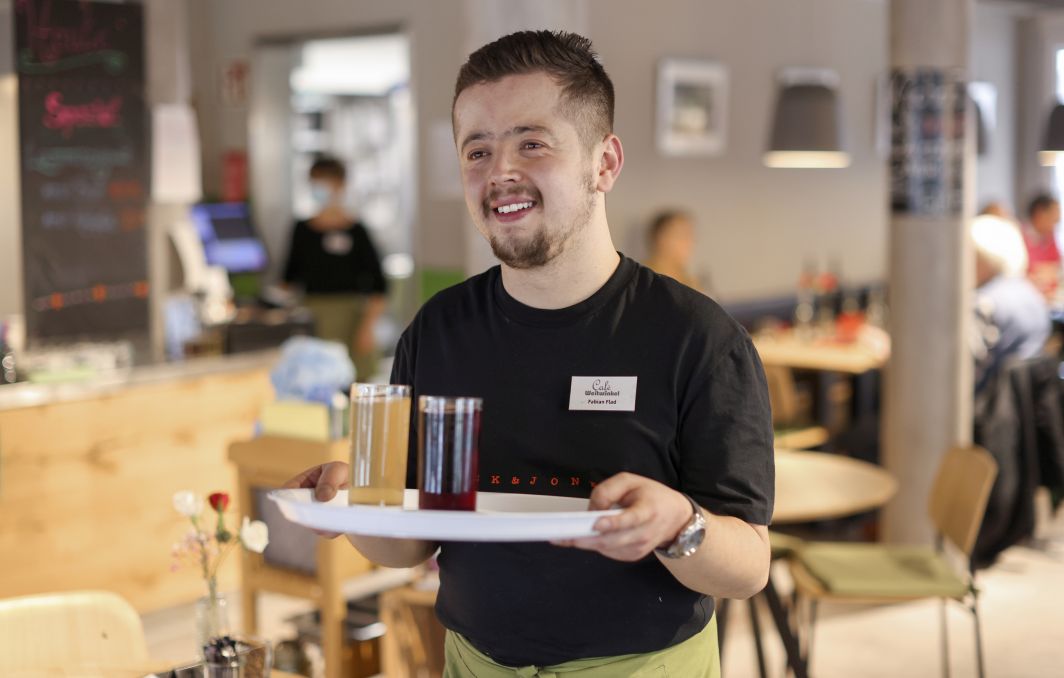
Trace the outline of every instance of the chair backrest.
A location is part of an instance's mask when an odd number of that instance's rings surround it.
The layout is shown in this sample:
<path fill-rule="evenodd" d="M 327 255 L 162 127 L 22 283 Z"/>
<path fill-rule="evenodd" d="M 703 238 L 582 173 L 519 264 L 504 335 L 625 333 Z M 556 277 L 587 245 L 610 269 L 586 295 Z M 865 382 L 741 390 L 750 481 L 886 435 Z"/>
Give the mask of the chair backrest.
<path fill-rule="evenodd" d="M 140 617 L 128 602 L 116 594 L 103 591 L 79 591 L 28 596 L 0 600 L 0 674 L 54 667 L 77 672 L 79 667 L 113 667 L 143 664 L 149 656 Z"/>
<path fill-rule="evenodd" d="M 794 422 L 797 417 L 798 411 L 796 388 L 791 368 L 767 364 L 764 368 L 767 383 L 772 415 L 773 425 L 784 425 Z"/>
<path fill-rule="evenodd" d="M 978 446 L 950 448 L 941 462 L 931 491 L 929 513 L 932 523 L 941 535 L 967 556 L 971 554 L 983 517 L 990 491 L 997 473 L 997 464 L 986 450 Z"/>
<path fill-rule="evenodd" d="M 435 592 L 415 590 L 409 586 L 382 592 L 380 599 L 380 613 L 387 630 L 382 640 L 383 673 L 391 678 L 440 678 L 444 669 L 444 640 L 446 631 L 434 613 Z"/>

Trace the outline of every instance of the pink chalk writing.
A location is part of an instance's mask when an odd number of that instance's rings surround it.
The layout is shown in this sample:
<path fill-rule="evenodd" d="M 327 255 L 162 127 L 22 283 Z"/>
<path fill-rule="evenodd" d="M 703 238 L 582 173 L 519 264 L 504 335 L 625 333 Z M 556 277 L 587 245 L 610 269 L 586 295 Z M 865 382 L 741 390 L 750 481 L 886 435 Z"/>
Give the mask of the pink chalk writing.
<path fill-rule="evenodd" d="M 65 137 L 69 137 L 75 128 L 114 128 L 120 123 L 120 112 L 123 101 L 122 96 L 115 96 L 106 101 L 98 98 L 88 103 L 68 105 L 63 102 L 63 93 L 54 90 L 46 96 L 44 102 L 45 112 L 41 123 L 48 128 L 61 130 Z"/>

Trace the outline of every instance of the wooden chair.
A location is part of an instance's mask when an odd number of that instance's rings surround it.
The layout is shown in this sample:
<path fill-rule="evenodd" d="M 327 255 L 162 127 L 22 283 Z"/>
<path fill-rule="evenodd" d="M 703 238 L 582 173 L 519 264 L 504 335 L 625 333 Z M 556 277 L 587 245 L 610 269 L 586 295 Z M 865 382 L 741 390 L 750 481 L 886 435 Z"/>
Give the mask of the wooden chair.
<path fill-rule="evenodd" d="M 257 625 L 257 597 L 259 592 L 268 591 L 308 599 L 314 602 L 321 612 L 321 642 L 326 678 L 338 678 L 349 673 L 346 666 L 354 660 L 344 641 L 343 626 L 347 611 L 341 585 L 345 580 L 370 570 L 372 566 L 344 538 L 316 540 L 314 572 L 304 572 L 269 564 L 262 555 L 243 551 L 241 597 L 245 632 L 255 633 Z M 287 480 L 307 468 L 332 461 L 349 461 L 349 445 L 347 441 L 318 442 L 274 436 L 263 436 L 255 439 L 230 444 L 228 457 L 237 467 L 239 505 L 244 513 L 251 515 L 255 512 L 257 490 L 278 488 Z"/>
<path fill-rule="evenodd" d="M 885 604 L 936 597 L 941 600 L 942 667 L 944 676 L 949 676 L 949 666 L 946 600 L 953 599 L 965 604 L 973 616 L 978 676 L 985 676 L 976 589 L 973 584 L 970 557 L 997 470 L 995 462 L 987 451 L 978 447 L 950 449 L 941 462 L 931 492 L 928 512 L 937 534 L 935 547 L 868 543 L 805 542 L 792 555 L 789 560 L 798 600 L 808 600 L 810 605 L 807 651 L 810 645 L 818 600 L 867 604 Z M 966 571 L 958 574 L 943 552 L 943 540 L 947 541 L 968 560 Z"/>
<path fill-rule="evenodd" d="M 768 386 L 774 431 L 774 442 L 777 447 L 792 449 L 808 449 L 822 445 L 828 440 L 829 434 L 824 426 L 812 425 L 804 422 L 803 412 L 808 409 L 808 405 L 803 405 L 799 396 L 791 368 L 767 364 L 764 369 Z"/>
<path fill-rule="evenodd" d="M 104 591 L 77 591 L 10 598 L 0 601 L 0 675 L 8 676 L 52 669 L 67 671 L 66 675 L 74 675 L 81 670 L 96 671 L 141 665 L 147 661 L 148 653 L 141 620 L 134 608 L 124 599 L 116 594 Z"/>
<path fill-rule="evenodd" d="M 434 609 L 436 597 L 436 590 L 419 590 L 408 586 L 387 591 L 381 594 L 381 617 L 388 630 L 382 640 L 383 674 L 389 678 L 441 678 L 444 664 L 444 644 L 445 629 L 436 617 Z"/>

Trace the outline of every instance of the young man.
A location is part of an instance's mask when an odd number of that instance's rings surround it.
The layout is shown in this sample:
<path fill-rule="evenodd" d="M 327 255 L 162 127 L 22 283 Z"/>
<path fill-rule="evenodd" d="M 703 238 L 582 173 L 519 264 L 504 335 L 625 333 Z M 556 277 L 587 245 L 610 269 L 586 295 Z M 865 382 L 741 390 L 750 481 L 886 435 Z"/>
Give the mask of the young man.
<path fill-rule="evenodd" d="M 762 368 L 747 334 L 711 300 L 616 253 L 609 233 L 604 200 L 620 174 L 624 158 L 621 142 L 613 132 L 613 88 L 586 38 L 543 31 L 509 35 L 473 53 L 457 77 L 453 122 L 467 204 L 476 225 L 503 264 L 437 295 L 424 306 L 399 342 L 392 378 L 420 394 L 480 396 L 484 399 L 479 466 L 480 490 L 590 496 L 592 510 L 619 505 L 623 513 L 597 522 L 598 536 L 557 543 L 444 543 L 349 537 L 362 554 L 385 566 L 411 566 L 439 550 L 441 583 L 436 610 L 447 629 L 447 676 L 526 676 L 564 673 L 573 677 L 671 675 L 695 678 L 720 675 L 712 597 L 746 598 L 764 587 L 769 565 L 767 526 L 772 510 L 774 471 L 770 415 Z M 288 487 L 315 487 L 318 500 L 328 500 L 348 479 L 345 464 L 313 468 L 289 482 Z M 597 380 L 613 397 L 588 397 Z"/>

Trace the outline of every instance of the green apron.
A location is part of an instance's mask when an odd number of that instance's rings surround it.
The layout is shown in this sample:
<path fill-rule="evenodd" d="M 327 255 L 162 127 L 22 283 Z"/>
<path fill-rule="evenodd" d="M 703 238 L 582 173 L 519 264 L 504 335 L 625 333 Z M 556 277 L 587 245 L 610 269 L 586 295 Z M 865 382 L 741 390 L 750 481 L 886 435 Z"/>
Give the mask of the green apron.
<path fill-rule="evenodd" d="M 497 663 L 477 650 L 461 635 L 451 631 L 447 632 L 445 642 L 445 666 L 442 678 L 720 678 L 720 665 L 715 614 L 702 631 L 682 643 L 654 652 L 575 660 L 551 666 L 508 667 Z"/>

